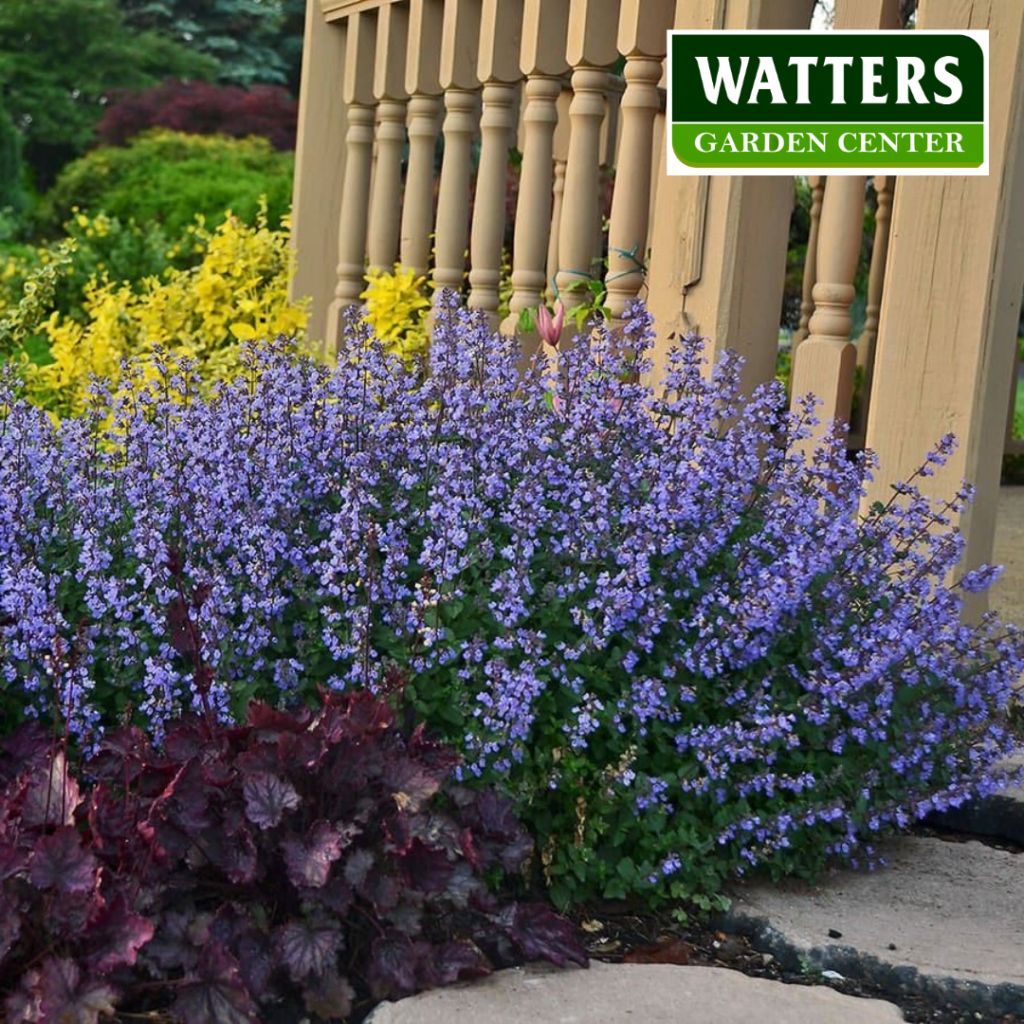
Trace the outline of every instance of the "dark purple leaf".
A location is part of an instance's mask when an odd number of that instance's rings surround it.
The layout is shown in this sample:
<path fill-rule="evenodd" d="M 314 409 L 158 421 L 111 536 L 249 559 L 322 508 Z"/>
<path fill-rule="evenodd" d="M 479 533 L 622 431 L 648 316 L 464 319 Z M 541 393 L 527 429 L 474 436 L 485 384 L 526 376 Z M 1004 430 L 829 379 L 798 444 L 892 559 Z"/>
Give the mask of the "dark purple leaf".
<path fill-rule="evenodd" d="M 367 977 L 374 997 L 379 999 L 410 994 L 416 990 L 416 968 L 418 956 L 422 951 L 409 937 L 393 929 L 389 929 L 384 936 L 375 938 L 371 946 Z"/>
<path fill-rule="evenodd" d="M 468 863 L 464 861 L 457 863 L 454 867 L 446 889 L 445 896 L 457 909 L 465 909 L 471 907 L 484 913 L 492 913 L 497 904 L 496 899 L 487 888 Z"/>
<path fill-rule="evenodd" d="M 115 1011 L 114 1001 L 117 993 L 106 983 L 94 979 L 82 978 L 79 967 L 72 960 L 49 957 L 40 966 L 38 986 L 41 1013 L 40 1020 L 78 1024 L 94 1024 L 101 1016 L 112 1016 Z"/>
<path fill-rule="evenodd" d="M 31 882 L 40 889 L 56 888 L 63 893 L 87 892 L 97 885 L 97 862 L 91 851 L 84 846 L 78 833 L 73 826 L 63 826 L 52 834 L 44 837 L 38 841 L 31 857 L 29 869 Z"/>
<path fill-rule="evenodd" d="M 13 947 L 21 932 L 21 918 L 19 904 L 6 889 L 0 889 L 0 967 L 4 959 Z"/>
<path fill-rule="evenodd" d="M 478 854 L 482 865 L 486 869 L 499 864 L 507 873 L 516 873 L 533 850 L 532 840 L 514 816 L 511 804 L 508 800 L 489 790 L 482 790 L 477 792 L 475 801 L 466 808 L 466 817 L 475 825 L 474 830 Z"/>
<path fill-rule="evenodd" d="M 18 844 L 13 827 L 9 830 L 7 835 L 4 834 L 4 828 L 0 824 L 0 882 L 16 874 L 24 869 L 28 859 L 28 850 Z"/>
<path fill-rule="evenodd" d="M 435 948 L 432 955 L 432 971 L 436 985 L 448 985 L 460 980 L 468 980 L 483 977 L 491 973 L 491 966 L 479 948 L 471 942 L 466 940 L 447 942 Z"/>
<path fill-rule="evenodd" d="M 311 1013 L 325 1020 L 344 1020 L 351 1014 L 355 992 L 347 980 L 332 969 L 319 976 L 307 979 L 303 991 L 306 1009 Z"/>
<path fill-rule="evenodd" d="M 245 777 L 243 784 L 243 793 L 246 805 L 246 812 L 249 820 L 264 830 L 277 826 L 287 811 L 295 809 L 300 803 L 299 794 L 291 783 L 277 775 L 267 772 L 258 772 Z"/>
<path fill-rule="evenodd" d="M 139 949 L 153 938 L 154 928 L 150 921 L 131 912 L 124 895 L 117 894 L 89 925 L 88 961 L 90 968 L 100 973 L 105 973 L 120 965 L 133 966 L 136 962 Z"/>
<path fill-rule="evenodd" d="M 289 878 L 295 887 L 308 887 L 319 888 L 326 884 L 333 863 L 339 859 L 343 851 L 360 831 L 356 825 L 336 826 L 320 820 L 313 825 L 305 841 L 294 838 L 286 840 L 282 845 Z"/>
<path fill-rule="evenodd" d="M 36 970 L 28 970 L 21 978 L 20 986 L 11 993 L 4 1002 L 5 1015 L 2 1019 L 9 1024 L 22 1024 L 22 1022 L 40 1022 L 43 1018 L 42 1014 L 41 995 L 39 991 L 40 971 Z"/>
<path fill-rule="evenodd" d="M 413 731 L 407 743 L 407 749 L 410 756 L 416 761 L 432 769 L 440 771 L 444 777 L 450 776 L 451 769 L 462 762 L 462 757 L 453 747 L 427 738 L 425 734 L 425 725 L 419 724 Z"/>
<path fill-rule="evenodd" d="M 226 829 L 221 830 L 211 829 L 204 837 L 203 849 L 211 861 L 236 885 L 247 885 L 254 881 L 257 875 L 258 857 L 255 845 L 248 829 L 243 828 L 230 832 Z"/>
<path fill-rule="evenodd" d="M 253 701 L 248 706 L 246 716 L 246 723 L 256 730 L 274 733 L 292 733 L 305 731 L 312 717 L 312 710 L 303 706 L 294 713 L 278 711 L 266 703 Z"/>
<path fill-rule="evenodd" d="M 318 975 L 337 965 L 337 956 L 343 944 L 343 935 L 339 929 L 332 927 L 311 926 L 299 921 L 290 921 L 275 931 L 274 941 L 278 961 L 285 966 L 294 981 L 299 981 L 311 974 Z"/>
<path fill-rule="evenodd" d="M 173 907 L 165 912 L 159 920 L 154 936 L 141 950 L 142 959 L 163 971 L 169 972 L 177 970 L 191 971 L 196 965 L 200 949 L 193 926 L 196 922 L 197 915 L 194 906 L 189 902 L 179 906 Z M 202 915 L 208 920 L 209 915 Z"/>
<path fill-rule="evenodd" d="M 349 882 L 341 878 L 333 877 L 325 886 L 317 890 L 316 895 L 321 907 L 332 912 L 337 917 L 344 917 L 351 908 L 354 897 L 353 889 Z"/>
<path fill-rule="evenodd" d="M 22 810 L 22 819 L 24 824 L 31 827 L 42 827 L 73 824 L 75 810 L 81 802 L 79 787 L 69 773 L 64 753 L 59 749 L 48 762 L 36 768 L 30 776 Z"/>
<path fill-rule="evenodd" d="M 436 794 L 448 774 L 448 768 L 433 769 L 405 757 L 388 762 L 383 775 L 384 785 L 389 789 L 399 811 L 415 813 L 421 810 L 426 801 Z"/>
<path fill-rule="evenodd" d="M 428 846 L 417 838 L 413 842 L 409 850 L 402 859 L 402 863 L 408 886 L 426 894 L 438 894 L 446 889 L 453 872 L 453 866 L 445 851 L 441 848 Z"/>
<path fill-rule="evenodd" d="M 241 975 L 237 961 L 217 941 L 211 941 L 204 949 L 197 966 L 196 976 L 189 978 L 177 988 L 177 997 L 170 1009 L 185 1024 L 255 1024 L 259 1019 Z"/>
<path fill-rule="evenodd" d="M 354 888 L 361 889 L 365 882 L 366 878 L 376 859 L 374 853 L 368 849 L 357 849 L 345 860 L 344 873 L 345 878 Z"/>
<path fill-rule="evenodd" d="M 184 657 L 191 658 L 195 656 L 199 649 L 198 638 L 198 628 L 191 619 L 187 603 L 180 597 L 176 597 L 168 604 L 167 615 L 167 622 L 170 642 L 175 651 Z"/>
<path fill-rule="evenodd" d="M 585 968 L 588 964 L 588 959 L 571 922 L 557 914 L 548 906 L 541 904 L 527 904 L 516 907 L 511 930 L 511 937 L 527 959 L 547 959 L 561 968 L 572 962 Z"/>

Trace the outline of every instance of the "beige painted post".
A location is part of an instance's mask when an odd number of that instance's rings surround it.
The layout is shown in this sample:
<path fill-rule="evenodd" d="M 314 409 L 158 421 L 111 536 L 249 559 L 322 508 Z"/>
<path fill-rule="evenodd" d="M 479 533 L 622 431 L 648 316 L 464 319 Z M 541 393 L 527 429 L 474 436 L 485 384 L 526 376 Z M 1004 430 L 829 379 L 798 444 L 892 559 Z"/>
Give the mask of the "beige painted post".
<path fill-rule="evenodd" d="M 680 337 L 693 329 L 710 338 L 707 355 L 713 362 L 728 347 L 745 357 L 742 385 L 746 390 L 774 376 L 793 187 L 792 176 L 663 177 L 659 183 L 652 236 L 648 302 L 656 321 L 658 336 L 654 356 L 657 365 L 663 365 L 673 331 Z M 684 29 L 803 29 L 809 26 L 815 0 L 677 0 L 674 28 Z"/>
<path fill-rule="evenodd" d="M 832 420 L 849 421 L 856 364 L 856 350 L 850 339 L 851 322 L 850 307 L 856 294 L 854 284 L 862 240 L 866 177 L 862 176 L 831 176 L 826 184 L 821 217 L 813 295 L 814 309 L 809 324 L 809 334 L 796 353 L 792 374 L 792 399 L 794 407 L 810 392 L 823 402 L 815 412 L 821 424 L 816 433 L 821 434 Z"/>
<path fill-rule="evenodd" d="M 660 109 L 658 84 L 662 76 L 667 30 L 671 26 L 674 9 L 674 0 L 622 0 L 619 25 L 618 50 L 626 56 L 625 74 L 626 87 L 621 103 L 621 141 L 612 202 L 607 283 L 607 302 L 614 320 L 620 319 L 628 303 L 637 296 L 643 284 L 651 189 L 654 121 Z"/>
<path fill-rule="evenodd" d="M 869 411 L 875 347 L 886 271 L 893 194 L 896 178 L 892 175 L 875 175 L 874 182 L 877 200 L 875 219 L 875 229 L 869 275 L 864 328 L 857 340 L 857 365 L 862 369 L 862 381 L 860 399 L 854 423 L 855 430 L 862 436 Z"/>
<path fill-rule="evenodd" d="M 581 305 L 587 294 L 583 286 L 597 271 L 593 264 L 599 253 L 595 252 L 594 215 L 599 203 L 599 171 L 601 128 L 605 112 L 606 67 L 618 57 L 616 31 L 620 0 L 571 0 L 566 57 L 573 69 L 572 78 L 573 97 L 569 109 L 570 134 L 564 195 L 559 229 L 557 287 L 558 296 L 568 309 Z M 569 322 L 564 331 L 568 336 L 574 332 L 575 325 Z"/>
<path fill-rule="evenodd" d="M 445 0 L 440 67 L 441 84 L 444 90 L 445 117 L 442 129 L 445 145 L 439 187 L 435 239 L 435 265 L 433 277 L 434 290 L 451 289 L 461 291 L 465 269 L 465 257 L 468 239 L 470 188 L 472 169 L 472 144 L 477 129 L 479 109 L 479 79 L 476 70 L 480 29 L 481 0 Z"/>
<path fill-rule="evenodd" d="M 836 0 L 834 26 L 836 30 L 878 29 L 895 30 L 903 27 L 900 12 L 900 0 Z"/>
<path fill-rule="evenodd" d="M 545 259 L 552 208 L 553 140 L 557 119 L 556 103 L 561 91 L 561 75 L 566 68 L 564 41 L 568 24 L 569 0 L 525 0 L 519 69 L 528 77 L 524 86 L 523 153 L 515 224 L 510 315 L 501 326 L 505 334 L 514 334 L 520 311 L 537 307 L 545 287 Z M 524 338 L 524 350 L 536 341 Z"/>
<path fill-rule="evenodd" d="M 795 358 L 796 352 L 800 345 L 807 337 L 810 318 L 814 307 L 812 291 L 816 278 L 817 253 L 821 211 L 826 180 L 825 176 L 808 176 L 808 182 L 811 193 L 811 203 L 809 213 L 809 232 L 803 271 L 801 307 L 799 325 L 793 336 L 791 344 L 791 355 Z"/>
<path fill-rule="evenodd" d="M 972 567 L 991 559 L 1007 401 L 1024 276 L 1024 5 L 997 0 L 964 0 L 955 4 L 922 0 L 917 21 L 921 29 L 988 29 L 990 50 L 989 175 L 966 177 L 903 176 L 893 210 L 887 269 L 875 355 L 874 380 L 866 443 L 877 452 L 882 465 L 865 503 L 889 498 L 889 483 L 911 474 L 940 434 L 951 430 L 961 444 L 948 464 L 926 483 L 934 496 L 949 496 L 964 478 L 976 484 L 976 501 L 959 522 L 967 541 L 965 564 Z M 981 596 L 968 602 L 971 614 L 984 609 Z"/>
<path fill-rule="evenodd" d="M 519 60 L 523 15 L 522 0 L 484 0 L 481 21 L 478 75 L 484 82 L 480 156 L 475 195 L 470 250 L 471 258 L 469 307 L 487 311 L 493 327 L 498 327 L 499 286 L 505 226 L 506 198 L 508 178 L 508 151 L 513 125 L 517 83 L 520 77 Z"/>
<path fill-rule="evenodd" d="M 374 98 L 372 93 L 376 31 L 376 11 L 351 14 L 347 19 L 345 72 L 342 95 L 348 105 L 348 119 L 346 168 L 339 221 L 337 280 L 327 319 L 327 343 L 330 349 L 336 348 L 341 336 L 344 308 L 358 303 L 363 290 L 374 127 Z"/>
<path fill-rule="evenodd" d="M 408 8 L 399 2 L 382 6 L 378 11 L 374 79 L 374 94 L 377 100 L 376 153 L 373 176 L 368 239 L 368 261 L 371 269 L 386 270 L 391 268 L 398 255 L 400 226 L 401 161 L 406 138 L 407 94 L 404 82 L 405 72 L 405 56 L 408 45 Z"/>
<path fill-rule="evenodd" d="M 547 254 L 545 285 L 545 298 L 550 303 L 554 303 L 557 296 L 556 276 L 559 268 L 559 239 L 565 188 L 565 180 L 570 134 L 569 111 L 573 95 L 570 83 L 571 73 L 563 77 L 562 87 L 556 105 L 558 123 L 555 129 L 553 140 L 554 173 L 552 205 Z"/>
<path fill-rule="evenodd" d="M 311 297 L 307 333 L 312 342 L 322 343 L 326 336 L 327 310 L 335 288 L 338 257 L 338 228 L 344 176 L 347 111 L 342 95 L 345 63 L 345 25 L 326 23 L 318 4 L 309 3 L 306 13 L 293 196 L 292 244 L 296 254 L 296 270 L 290 285 L 289 296 L 292 301 Z"/>
<path fill-rule="evenodd" d="M 556 298 L 556 276 L 558 268 L 559 236 L 564 198 L 567 161 L 563 158 L 556 157 L 554 161 L 554 179 L 552 193 L 551 218 L 547 252 L 545 288 L 544 294 L 547 301 L 553 303 Z"/>
<path fill-rule="evenodd" d="M 401 224 L 400 259 L 403 267 L 412 269 L 418 274 L 425 274 L 428 268 L 434 220 L 434 158 L 441 111 L 440 55 L 443 20 L 443 0 L 411 0 L 405 66 L 405 87 L 409 94 L 408 119 L 409 153 Z"/>

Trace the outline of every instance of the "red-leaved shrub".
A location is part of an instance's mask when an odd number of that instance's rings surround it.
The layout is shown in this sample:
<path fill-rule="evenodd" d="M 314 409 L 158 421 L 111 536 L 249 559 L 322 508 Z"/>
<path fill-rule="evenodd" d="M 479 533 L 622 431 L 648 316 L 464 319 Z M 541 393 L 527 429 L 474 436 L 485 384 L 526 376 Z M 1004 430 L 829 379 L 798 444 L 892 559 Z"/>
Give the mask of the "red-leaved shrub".
<path fill-rule="evenodd" d="M 97 127 L 97 140 L 100 144 L 122 145 L 134 136 L 151 127 L 161 127 L 193 134 L 223 134 L 240 138 L 255 135 L 268 138 L 277 150 L 292 150 L 296 146 L 297 102 L 286 89 L 278 86 L 260 85 L 249 90 L 233 85 L 218 85 L 200 81 L 169 80 L 158 86 L 140 91 L 124 91 L 113 94 L 111 103 Z"/>

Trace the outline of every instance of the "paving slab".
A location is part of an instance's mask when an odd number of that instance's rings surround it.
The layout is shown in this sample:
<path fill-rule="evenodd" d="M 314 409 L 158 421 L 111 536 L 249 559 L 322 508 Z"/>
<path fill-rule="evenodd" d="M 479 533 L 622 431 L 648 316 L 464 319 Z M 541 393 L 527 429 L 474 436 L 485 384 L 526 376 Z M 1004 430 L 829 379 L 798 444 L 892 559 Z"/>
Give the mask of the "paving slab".
<path fill-rule="evenodd" d="M 1024 855 L 993 848 L 976 841 L 952 842 L 932 838 L 902 837 L 879 844 L 889 868 L 873 872 L 836 870 L 815 885 L 788 880 L 779 884 L 755 883 L 739 889 L 723 926 L 750 935 L 756 948 L 773 953 L 786 968 L 815 972 L 826 969 L 874 983 L 890 993 L 914 992 L 985 1013 L 1024 1015 Z"/>
<path fill-rule="evenodd" d="M 589 969 L 558 969 L 537 965 L 502 971 L 480 981 L 438 989 L 393 1003 L 382 1003 L 367 1019 L 374 1024 L 451 1024 L 463 1021 L 475 1024 L 620 1024 L 631 1020 L 641 1024 L 679 1024 L 684 1021 L 738 1024 L 876 1024 L 904 1020 L 900 1010 L 892 1003 L 843 995 L 826 987 L 788 985 L 719 968 L 664 965 L 611 965 L 593 961 Z"/>
<path fill-rule="evenodd" d="M 992 588 L 989 594 L 990 607 L 999 613 L 1002 619 L 1024 627 L 1024 485 L 1000 487 L 992 562 L 1004 566 L 1004 573 Z"/>

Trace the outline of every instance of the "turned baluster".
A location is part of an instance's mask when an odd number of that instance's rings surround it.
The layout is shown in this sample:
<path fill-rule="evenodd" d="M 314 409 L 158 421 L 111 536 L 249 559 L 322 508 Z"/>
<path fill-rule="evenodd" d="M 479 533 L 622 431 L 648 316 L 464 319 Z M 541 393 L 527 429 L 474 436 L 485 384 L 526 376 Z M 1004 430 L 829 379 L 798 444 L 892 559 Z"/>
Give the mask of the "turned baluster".
<path fill-rule="evenodd" d="M 874 349 L 878 331 L 880 310 L 882 301 L 889 241 L 889 234 L 895 177 L 891 175 L 877 175 L 874 180 L 877 202 L 875 229 L 869 275 L 865 323 L 864 329 L 858 341 L 858 363 L 868 375 L 873 365 Z"/>
<path fill-rule="evenodd" d="M 337 276 L 334 298 L 328 310 L 327 323 L 328 346 L 336 346 L 341 336 L 344 307 L 359 303 L 364 286 L 365 257 L 373 150 L 375 111 L 372 87 L 376 33 L 376 13 L 350 14 L 346 26 L 346 56 L 343 97 L 347 105 L 348 125 L 346 136 L 347 153 L 340 213 Z"/>
<path fill-rule="evenodd" d="M 444 150 L 439 187 L 435 237 L 435 264 L 433 279 L 435 291 L 443 289 L 462 290 L 468 235 L 473 141 L 477 130 L 479 115 L 479 81 L 476 67 L 480 28 L 480 0 L 445 0 L 440 67 L 441 84 L 444 89 L 445 120 L 443 124 Z"/>
<path fill-rule="evenodd" d="M 566 58 L 573 68 L 572 81 L 573 95 L 569 111 L 570 135 L 559 237 L 556 285 L 559 296 L 568 309 L 581 305 L 587 299 L 586 283 L 597 271 L 595 265 L 594 212 L 599 203 L 599 168 L 602 124 L 605 113 L 606 67 L 618 57 L 615 34 L 619 11 L 619 0 L 572 0 Z M 564 331 L 572 334 L 575 326 L 570 322 Z"/>
<path fill-rule="evenodd" d="M 651 190 L 655 116 L 661 111 L 658 85 L 662 76 L 667 30 L 672 24 L 675 4 L 670 0 L 622 0 L 617 49 L 626 55 L 625 90 L 620 104 L 621 132 L 610 223 L 607 286 L 607 303 L 613 319 L 620 319 L 628 303 L 637 296 L 643 284 Z"/>
<path fill-rule="evenodd" d="M 522 161 L 514 233 L 512 287 L 509 316 L 502 325 L 503 333 L 514 334 L 521 311 L 537 307 L 545 288 L 545 258 L 551 225 L 554 135 L 558 120 L 557 101 L 561 91 L 561 75 L 566 69 L 564 42 L 568 24 L 569 0 L 524 0 L 520 69 L 527 77 L 524 90 Z M 523 340 L 525 354 L 529 354 L 536 343 L 535 333 Z"/>
<path fill-rule="evenodd" d="M 497 327 L 502 247 L 504 241 L 508 176 L 508 149 L 515 120 L 516 84 L 520 78 L 519 54 L 523 15 L 523 0 L 484 0 L 481 22 L 478 74 L 484 80 L 480 158 L 477 176 L 470 244 L 469 307 L 488 312 L 493 326 Z"/>
<path fill-rule="evenodd" d="M 409 150 L 400 234 L 400 261 L 403 266 L 423 275 L 428 269 L 434 220 L 435 156 L 442 104 L 440 96 L 440 53 L 443 22 L 443 0 L 412 0 L 409 10 L 408 39 L 405 62 L 405 87 L 410 96 L 407 111 Z"/>
<path fill-rule="evenodd" d="M 545 296 L 550 303 L 556 300 L 556 286 L 555 281 L 558 269 L 559 238 L 565 189 L 566 160 L 556 158 L 554 165 L 554 179 L 552 193 L 551 220 L 547 258 L 547 272 Z"/>
<path fill-rule="evenodd" d="M 379 8 L 377 20 L 376 56 L 373 88 L 377 103 L 376 146 L 367 245 L 370 270 L 390 269 L 398 256 L 402 153 L 406 140 L 407 93 L 404 83 L 404 57 L 408 44 L 408 8 L 399 4 L 390 4 Z"/>
<path fill-rule="evenodd" d="M 819 435 L 830 420 L 849 421 L 856 364 L 856 350 L 850 339 L 851 322 L 850 308 L 855 296 L 854 282 L 861 246 L 863 227 L 865 176 L 834 176 L 828 179 L 823 199 L 816 265 L 816 281 L 812 293 L 815 308 L 809 323 L 809 335 L 798 349 L 793 369 L 792 392 L 794 403 L 809 392 L 815 394 L 824 404 L 818 408 Z"/>
<path fill-rule="evenodd" d="M 808 181 L 811 193 L 811 203 L 809 213 L 809 232 L 803 272 L 801 305 L 799 325 L 793 336 L 791 344 L 791 353 L 794 358 L 799 345 L 805 340 L 808 334 L 808 325 L 814 308 L 812 291 L 815 283 L 816 265 L 821 212 L 826 180 L 824 176 L 809 176 Z"/>

